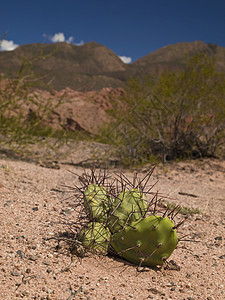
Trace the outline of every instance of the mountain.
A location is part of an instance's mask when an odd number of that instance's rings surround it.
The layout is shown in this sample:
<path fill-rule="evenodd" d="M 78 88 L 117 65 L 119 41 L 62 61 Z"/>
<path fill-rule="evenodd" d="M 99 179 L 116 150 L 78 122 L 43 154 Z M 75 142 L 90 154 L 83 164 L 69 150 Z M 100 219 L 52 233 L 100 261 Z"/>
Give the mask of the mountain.
<path fill-rule="evenodd" d="M 33 44 L 20 46 L 13 51 L 4 52 L 0 52 L 0 73 L 9 74 L 9 73 L 14 74 L 19 71 L 22 61 L 33 61 L 32 66 L 36 74 L 43 78 L 45 82 L 52 82 L 54 89 L 58 90 L 69 87 L 75 90 L 98 90 L 104 87 L 114 87 L 121 86 L 121 80 L 113 76 L 113 73 L 118 72 L 122 72 L 126 69 L 126 65 L 121 60 L 113 51 L 101 45 L 94 42 L 91 42 L 81 46 L 76 46 L 67 43 L 47 44 Z"/>
<path fill-rule="evenodd" d="M 184 68 L 186 59 L 191 56 L 200 52 L 203 52 L 214 59 L 215 59 L 218 70 L 225 72 L 225 48 L 219 46 L 214 44 L 209 44 L 199 41 L 192 42 L 186 42 L 169 45 L 161 48 L 137 60 L 133 63 L 133 67 L 135 67 L 137 72 L 138 69 L 146 73 L 153 72 L 151 71 L 159 72 L 165 69 L 177 69 Z"/>
<path fill-rule="evenodd" d="M 68 87 L 74 90 L 81 91 L 100 90 L 106 87 L 121 87 L 129 77 L 137 77 L 149 74 L 158 74 L 167 69 L 172 70 L 176 70 L 184 68 L 187 57 L 199 52 L 203 52 L 214 58 L 216 62 L 218 70 L 225 72 L 225 48 L 213 44 L 209 44 L 200 41 L 186 42 L 166 46 L 155 51 L 137 60 L 131 64 L 126 64 L 111 50 L 102 45 L 94 42 L 90 42 L 81 46 L 77 46 L 67 43 L 45 44 L 32 44 L 20 46 L 13 51 L 5 52 L 0 52 L 0 72 L 6 75 L 14 75 L 20 70 L 22 61 L 29 67 L 29 62 L 33 69 L 34 73 L 42 79 L 46 83 L 50 83 L 54 89 L 59 90 Z"/>

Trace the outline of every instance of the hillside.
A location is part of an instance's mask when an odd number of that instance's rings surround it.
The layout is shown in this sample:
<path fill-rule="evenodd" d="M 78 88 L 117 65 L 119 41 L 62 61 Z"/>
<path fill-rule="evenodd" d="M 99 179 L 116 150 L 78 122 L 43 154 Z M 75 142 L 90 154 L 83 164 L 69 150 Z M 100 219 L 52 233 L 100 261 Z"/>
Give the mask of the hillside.
<path fill-rule="evenodd" d="M 206 53 L 209 56 L 215 59 L 217 67 L 219 71 L 225 72 L 225 48 L 219 46 L 214 44 L 207 44 L 203 42 L 199 41 L 193 42 L 184 42 L 166 46 L 159 49 L 139 59 L 133 63 L 133 67 L 137 69 L 141 70 L 145 73 L 148 73 L 152 71 L 159 72 L 165 69 L 177 69 L 184 68 L 186 59 L 191 56 L 197 53 L 202 52 Z"/>
<path fill-rule="evenodd" d="M 187 42 L 165 46 L 137 60 L 131 64 L 124 64 L 118 56 L 111 50 L 102 45 L 94 42 L 90 42 L 81 46 L 77 46 L 67 43 L 45 44 L 36 44 L 24 45 L 19 47 L 13 51 L 7 52 L 0 52 L 0 72 L 7 76 L 18 72 L 23 61 L 32 62 L 33 71 L 38 76 L 46 83 L 50 83 L 54 89 L 59 90 L 69 87 L 74 90 L 81 91 L 100 90 L 106 87 L 122 87 L 124 83 L 128 78 L 142 76 L 146 74 L 158 74 L 166 69 L 173 70 L 184 68 L 186 58 L 198 52 L 204 52 L 215 59 L 217 64 L 218 70 L 225 72 L 225 48 L 213 44 L 209 44 L 199 41 Z"/>
<path fill-rule="evenodd" d="M 39 58 L 33 62 L 33 69 L 35 73 L 41 77 L 44 76 L 44 81 L 52 83 L 54 89 L 58 90 L 69 87 L 75 90 L 99 90 L 104 87 L 115 87 L 123 85 L 120 80 L 113 76 L 113 72 L 120 72 L 125 70 L 126 66 L 114 52 L 101 45 L 94 42 L 90 42 L 82 46 L 75 46 L 67 43 L 47 44 L 38 44 L 24 45 L 19 47 L 13 51 L 9 52 L 0 52 L 0 73 L 9 74 L 15 74 L 19 69 L 23 60 L 30 61 L 39 56 Z"/>

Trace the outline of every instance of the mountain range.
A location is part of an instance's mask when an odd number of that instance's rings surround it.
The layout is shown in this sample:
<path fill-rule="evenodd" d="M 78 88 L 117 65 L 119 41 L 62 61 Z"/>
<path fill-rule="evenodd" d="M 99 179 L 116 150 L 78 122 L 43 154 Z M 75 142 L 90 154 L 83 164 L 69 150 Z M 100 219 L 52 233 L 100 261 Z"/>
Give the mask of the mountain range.
<path fill-rule="evenodd" d="M 102 45 L 95 42 L 90 42 L 81 46 L 77 46 L 63 42 L 54 44 L 49 44 L 37 43 L 20 46 L 13 51 L 8 51 L 0 52 L 0 74 L 4 74 L 4 77 L 13 76 L 17 73 L 30 68 L 45 84 L 49 84 L 54 90 L 60 90 L 68 87 L 77 91 L 82 91 L 101 90 L 102 88 L 109 87 L 115 88 L 122 87 L 128 78 L 133 77 L 139 77 L 148 74 L 159 74 L 165 70 L 178 70 L 184 68 L 185 64 L 186 58 L 199 52 L 203 52 L 215 59 L 217 68 L 220 71 L 225 72 L 225 48 L 214 44 L 206 43 L 199 41 L 193 42 L 186 42 L 169 45 L 152 52 L 130 64 L 125 64 L 113 51 Z"/>

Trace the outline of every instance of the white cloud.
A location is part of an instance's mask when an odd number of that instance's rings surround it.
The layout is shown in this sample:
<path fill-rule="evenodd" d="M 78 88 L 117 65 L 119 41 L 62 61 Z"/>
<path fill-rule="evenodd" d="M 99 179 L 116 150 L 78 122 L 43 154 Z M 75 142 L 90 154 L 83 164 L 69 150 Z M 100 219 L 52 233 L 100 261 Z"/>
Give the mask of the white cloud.
<path fill-rule="evenodd" d="M 60 32 L 59 33 L 55 33 L 53 36 L 45 34 L 43 34 L 43 37 L 48 40 L 54 43 L 61 42 L 65 42 L 69 44 L 73 44 L 77 46 L 80 46 L 84 44 L 84 41 L 82 40 L 78 43 L 74 43 L 74 38 L 75 37 L 71 36 L 67 39 L 66 38 L 64 34 L 65 33 Z"/>
<path fill-rule="evenodd" d="M 55 33 L 51 38 L 50 36 L 50 40 L 54 43 L 59 42 L 65 42 L 65 37 L 64 33 Z"/>
<path fill-rule="evenodd" d="M 15 44 L 11 39 L 10 41 L 2 39 L 4 40 L 0 41 L 0 51 L 12 51 L 18 47 L 20 45 Z"/>
<path fill-rule="evenodd" d="M 119 56 L 119 57 L 123 62 L 127 64 L 131 63 L 132 59 L 131 57 L 123 56 Z"/>
<path fill-rule="evenodd" d="M 70 44 L 71 43 L 73 43 L 74 39 L 75 38 L 71 36 L 65 41 Z"/>
<path fill-rule="evenodd" d="M 80 46 L 84 45 L 84 41 L 82 40 L 78 43 L 74 43 L 74 45 L 79 46 Z"/>

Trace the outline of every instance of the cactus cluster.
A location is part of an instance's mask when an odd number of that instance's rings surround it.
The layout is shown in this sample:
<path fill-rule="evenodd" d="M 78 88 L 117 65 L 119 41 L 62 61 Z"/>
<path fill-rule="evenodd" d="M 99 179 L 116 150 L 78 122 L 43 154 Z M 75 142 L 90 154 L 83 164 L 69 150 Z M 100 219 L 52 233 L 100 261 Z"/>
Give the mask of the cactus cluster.
<path fill-rule="evenodd" d="M 178 241 L 176 229 L 180 224 L 174 225 L 174 219 L 178 212 L 178 206 L 172 210 L 161 206 L 158 195 L 152 192 L 152 187 L 148 185 L 153 169 L 141 180 L 135 175 L 132 182 L 126 177 L 121 174 L 110 177 L 104 172 L 100 171 L 97 173 L 93 168 L 90 174 L 86 173 L 79 177 L 80 185 L 75 187 L 76 195 L 76 206 L 79 211 L 77 223 L 79 224 L 77 233 L 77 237 L 82 244 L 86 251 L 97 254 L 105 255 L 112 252 L 117 255 L 139 266 L 153 266 L 162 265 L 172 253 L 176 247 Z"/>

